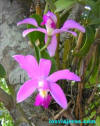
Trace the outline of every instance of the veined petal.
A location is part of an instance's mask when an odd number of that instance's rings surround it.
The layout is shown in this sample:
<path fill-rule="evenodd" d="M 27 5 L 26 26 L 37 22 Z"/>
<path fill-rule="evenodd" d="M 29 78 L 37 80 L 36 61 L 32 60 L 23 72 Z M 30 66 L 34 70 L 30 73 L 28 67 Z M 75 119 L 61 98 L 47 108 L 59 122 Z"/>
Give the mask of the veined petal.
<path fill-rule="evenodd" d="M 31 18 L 27 18 L 17 23 L 17 27 L 18 26 L 22 24 L 30 24 L 34 26 L 38 27 L 37 21 L 35 19 Z"/>
<path fill-rule="evenodd" d="M 47 48 L 50 56 L 53 57 L 55 54 L 56 49 L 57 45 L 57 42 L 56 35 L 53 35 L 50 43 Z M 47 35 L 45 35 L 45 44 L 47 41 Z"/>
<path fill-rule="evenodd" d="M 17 94 L 17 101 L 18 103 L 23 101 L 27 98 L 36 90 L 37 86 L 37 82 L 34 80 L 29 80 L 25 82 L 20 88 Z"/>
<path fill-rule="evenodd" d="M 85 28 L 75 21 L 73 20 L 69 20 L 65 21 L 65 22 L 62 28 L 69 30 L 67 29 L 73 29 L 74 28 L 80 30 L 81 32 L 85 32 Z"/>
<path fill-rule="evenodd" d="M 47 34 L 47 33 L 46 29 L 42 28 L 33 28 L 35 29 L 31 28 L 30 29 L 24 30 L 23 33 L 23 37 L 24 37 L 31 32 L 36 31 L 42 32 L 46 34 Z"/>
<path fill-rule="evenodd" d="M 71 31 L 63 28 L 59 29 L 55 29 L 53 32 L 53 35 L 56 35 L 57 33 L 68 32 L 74 35 L 75 36 L 77 36 L 76 32 Z"/>
<path fill-rule="evenodd" d="M 51 68 L 51 61 L 49 60 L 44 59 L 40 59 L 39 68 L 40 75 L 47 76 L 48 76 L 49 73 Z"/>
<path fill-rule="evenodd" d="M 42 98 L 39 93 L 36 97 L 34 105 L 37 106 L 43 106 L 44 108 L 48 108 L 49 105 L 52 97 L 49 95 L 46 96 L 48 97 Z"/>
<path fill-rule="evenodd" d="M 49 11 L 48 12 L 46 15 L 50 17 L 55 23 L 56 25 L 57 21 L 57 18 L 55 14 Z"/>
<path fill-rule="evenodd" d="M 13 57 L 19 64 L 21 68 L 25 70 L 28 74 L 30 78 L 34 78 L 38 76 L 38 72 L 39 72 L 38 68 L 38 64 L 35 58 L 36 57 L 34 57 L 31 55 L 23 56 L 25 55 L 14 55 Z"/>
<path fill-rule="evenodd" d="M 52 96 L 55 100 L 62 108 L 66 109 L 67 107 L 67 101 L 65 95 L 63 91 L 58 84 L 54 83 L 51 83 L 49 84 L 50 88 L 50 92 Z"/>
<path fill-rule="evenodd" d="M 74 73 L 69 71 L 70 70 L 60 70 L 56 72 L 55 72 L 48 77 L 47 79 L 51 81 L 51 82 L 55 82 L 62 79 L 72 80 L 76 81 L 80 81 L 80 77 L 75 74 Z"/>

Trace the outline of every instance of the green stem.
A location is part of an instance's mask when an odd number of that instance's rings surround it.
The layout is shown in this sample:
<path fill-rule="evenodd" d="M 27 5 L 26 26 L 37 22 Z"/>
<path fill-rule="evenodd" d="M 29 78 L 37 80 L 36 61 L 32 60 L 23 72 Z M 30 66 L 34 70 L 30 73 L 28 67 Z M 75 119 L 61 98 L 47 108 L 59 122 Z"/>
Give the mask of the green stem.
<path fill-rule="evenodd" d="M 65 69 L 66 68 L 68 64 L 67 60 L 68 60 L 69 53 L 71 48 L 71 39 L 67 39 L 66 41 L 65 39 L 64 46 L 63 59 L 62 68 Z"/>
<path fill-rule="evenodd" d="M 40 49 L 39 52 L 39 59 L 43 58 L 42 57 Z"/>
<path fill-rule="evenodd" d="M 48 38 L 47 43 L 43 46 L 44 47 L 40 49 L 40 53 L 41 52 L 47 48 L 51 41 L 51 36 L 48 36 Z"/>
<path fill-rule="evenodd" d="M 46 14 L 47 13 L 49 8 L 48 7 L 48 3 L 46 1 L 45 9 L 44 10 L 44 14 Z"/>
<path fill-rule="evenodd" d="M 57 67 L 58 71 L 60 69 L 60 65 L 59 52 L 59 46 L 60 38 L 60 34 L 58 34 L 56 35 L 57 39 L 57 46 L 55 55 Z M 57 28 L 59 28 L 60 20 L 58 12 L 56 15 L 57 17 L 57 26 L 56 24 Z"/>

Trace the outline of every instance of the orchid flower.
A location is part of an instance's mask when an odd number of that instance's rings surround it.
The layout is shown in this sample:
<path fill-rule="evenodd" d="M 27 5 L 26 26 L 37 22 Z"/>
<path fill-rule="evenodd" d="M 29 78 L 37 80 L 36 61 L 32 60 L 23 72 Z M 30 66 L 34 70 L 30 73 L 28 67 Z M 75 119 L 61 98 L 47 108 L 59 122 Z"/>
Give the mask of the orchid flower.
<path fill-rule="evenodd" d="M 43 32 L 45 35 L 45 42 L 46 46 L 44 47 L 47 47 L 49 54 L 51 57 L 55 55 L 56 48 L 57 46 L 57 42 L 56 35 L 57 33 L 68 32 L 74 35 L 75 36 L 76 36 L 78 35 L 74 32 L 68 29 L 72 29 L 75 28 L 81 31 L 81 32 L 85 32 L 85 30 L 83 26 L 82 26 L 78 23 L 73 20 L 69 20 L 65 21 L 64 25 L 59 29 L 56 29 L 57 20 L 56 15 L 49 11 L 48 12 L 48 13 L 43 16 L 43 23 L 42 21 L 41 25 L 45 25 L 46 27 L 46 29 L 44 28 L 39 27 L 35 19 L 31 18 L 27 18 L 17 23 L 17 26 L 23 24 L 30 24 L 35 26 L 37 28 L 31 28 L 23 31 L 23 37 L 24 37 L 31 32 L 36 31 Z M 50 38 L 52 39 L 49 39 Z"/>
<path fill-rule="evenodd" d="M 18 103 L 23 101 L 31 95 L 32 95 L 33 92 L 37 90 L 38 91 L 38 95 L 36 97 L 34 105 L 37 106 L 43 106 L 44 108 L 48 108 L 48 104 L 49 105 L 52 98 L 53 97 L 58 104 L 63 108 L 67 108 L 67 103 L 66 96 L 65 96 L 63 91 L 60 87 L 56 82 L 59 80 L 64 79 L 78 81 L 80 81 L 80 77 L 79 77 L 75 74 L 66 69 L 64 70 L 60 70 L 56 72 L 55 72 L 50 75 L 49 74 L 51 67 L 51 61 L 46 59 L 40 59 L 39 66 L 34 56 L 30 55 L 25 56 L 23 55 L 14 55 L 13 58 L 19 63 L 20 67 L 26 71 L 30 79 L 23 84 L 20 88 L 17 94 L 17 101 Z"/>

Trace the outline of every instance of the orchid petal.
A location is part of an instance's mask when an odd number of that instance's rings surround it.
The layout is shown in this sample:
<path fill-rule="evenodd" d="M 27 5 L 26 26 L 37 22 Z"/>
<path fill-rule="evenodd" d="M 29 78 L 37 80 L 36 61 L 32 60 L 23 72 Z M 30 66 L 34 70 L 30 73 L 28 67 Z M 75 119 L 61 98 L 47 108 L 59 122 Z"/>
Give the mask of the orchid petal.
<path fill-rule="evenodd" d="M 46 34 L 47 34 L 47 33 L 46 29 L 42 28 L 33 28 L 35 29 L 31 28 L 30 29 L 24 30 L 23 33 L 23 37 L 24 37 L 31 32 L 36 31 L 42 32 Z"/>
<path fill-rule="evenodd" d="M 13 58 L 19 63 L 20 67 L 26 71 L 28 73 L 29 77 L 34 78 L 38 76 L 38 65 L 36 60 L 35 57 L 34 57 L 30 55 L 25 56 L 23 55 L 14 55 Z"/>
<path fill-rule="evenodd" d="M 55 29 L 52 34 L 53 35 L 55 35 L 59 33 L 66 32 L 61 29 Z"/>
<path fill-rule="evenodd" d="M 55 14 L 49 11 L 48 12 L 46 15 L 50 17 L 55 23 L 56 25 L 57 21 L 57 18 Z"/>
<path fill-rule="evenodd" d="M 48 19 L 50 18 L 46 15 L 43 16 L 43 21 L 41 23 L 42 26 L 46 24 Z"/>
<path fill-rule="evenodd" d="M 17 101 L 18 103 L 23 101 L 27 98 L 36 90 L 37 86 L 37 84 L 35 80 L 29 80 L 25 82 L 20 88 L 17 94 Z"/>
<path fill-rule="evenodd" d="M 62 28 L 69 30 L 67 29 L 73 29 L 74 28 L 80 30 L 81 32 L 85 32 L 85 28 L 75 21 L 73 20 L 69 20 L 65 21 L 65 22 Z"/>
<path fill-rule="evenodd" d="M 42 76 L 48 76 L 49 73 L 51 68 L 51 61 L 49 60 L 44 59 L 40 59 L 39 67 L 39 71 Z"/>
<path fill-rule="evenodd" d="M 76 37 L 77 35 L 77 33 L 72 31 L 67 30 L 69 31 L 66 32 L 73 34 L 72 35 Z"/>
<path fill-rule="evenodd" d="M 72 80 L 76 81 L 80 81 L 80 77 L 75 74 L 74 73 L 69 71 L 70 70 L 60 70 L 56 72 L 55 72 L 48 77 L 48 80 L 52 82 L 55 82 L 62 79 Z"/>
<path fill-rule="evenodd" d="M 54 30 L 52 35 L 53 35 L 64 32 L 68 32 L 74 35 L 75 36 L 77 36 L 76 32 L 71 31 L 63 28 L 59 29 L 56 29 Z"/>
<path fill-rule="evenodd" d="M 18 26 L 22 24 L 30 24 L 34 26 L 38 27 L 37 21 L 35 19 L 31 18 L 27 18 L 17 23 L 17 27 Z"/>
<path fill-rule="evenodd" d="M 50 92 L 52 96 L 55 100 L 62 108 L 66 109 L 67 107 L 67 102 L 66 97 L 63 91 L 58 84 L 54 83 L 51 83 L 49 84 L 50 88 Z"/>
<path fill-rule="evenodd" d="M 53 35 L 50 43 L 47 48 L 50 56 L 53 57 L 55 54 L 56 49 L 57 45 L 57 42 L 56 35 Z M 45 35 L 45 44 L 47 41 L 47 35 Z"/>
<path fill-rule="evenodd" d="M 41 22 L 41 25 L 46 25 L 48 20 L 52 20 L 52 25 L 55 29 L 57 21 L 56 15 L 49 11 L 48 12 L 48 13 L 44 15 L 43 16 L 43 22 Z"/>

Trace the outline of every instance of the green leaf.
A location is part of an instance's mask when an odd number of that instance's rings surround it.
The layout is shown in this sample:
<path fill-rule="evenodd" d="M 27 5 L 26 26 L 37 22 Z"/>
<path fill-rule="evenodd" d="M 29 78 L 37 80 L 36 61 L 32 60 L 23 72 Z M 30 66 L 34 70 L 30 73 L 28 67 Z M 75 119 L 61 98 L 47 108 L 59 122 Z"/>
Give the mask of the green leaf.
<path fill-rule="evenodd" d="M 0 77 L 3 78 L 6 76 L 6 72 L 2 64 L 0 64 Z"/>
<path fill-rule="evenodd" d="M 96 49 L 96 54 L 95 54 L 95 57 L 93 55 L 91 59 L 91 61 L 90 64 L 88 66 L 89 69 L 87 70 L 86 75 L 89 75 L 91 77 L 89 78 L 89 82 L 90 84 L 87 83 L 85 85 L 86 88 L 90 88 L 97 83 L 98 72 L 99 73 L 99 64 L 100 64 L 100 48 L 98 44 L 98 48 Z M 100 78 L 98 78 L 98 82 L 100 82 Z M 88 81 L 85 81 L 88 82 Z M 88 77 L 88 76 L 87 77 Z M 86 80 L 87 80 L 87 79 Z"/>
<path fill-rule="evenodd" d="M 100 116 L 97 116 L 96 121 L 96 126 L 100 126 Z"/>
<path fill-rule="evenodd" d="M 54 4 L 53 0 L 45 0 L 46 2 L 47 3 L 48 3 L 50 9 L 53 11 L 57 8 L 56 7 Z"/>
<path fill-rule="evenodd" d="M 100 18 L 95 18 L 97 19 L 92 19 L 89 24 L 89 25 L 100 24 Z"/>
<path fill-rule="evenodd" d="M 55 2 L 55 4 L 56 8 L 55 13 L 58 12 L 59 12 L 65 9 L 70 8 L 74 3 L 75 5 L 76 0 L 59 0 Z"/>
<path fill-rule="evenodd" d="M 90 83 L 94 83 L 95 84 L 97 80 L 96 78 L 97 78 L 99 70 L 100 58 L 100 47 L 98 45 L 97 51 L 96 58 L 94 62 L 95 62 L 95 66 L 93 70 L 92 74 L 90 78 Z M 98 79 L 98 81 L 99 81 L 99 80 Z"/>
<path fill-rule="evenodd" d="M 95 35 L 92 28 L 91 27 L 87 27 L 86 30 L 86 39 L 82 47 L 79 52 L 74 55 L 81 56 L 85 56 L 89 50 L 89 49 L 91 45 L 94 41 L 94 37 Z"/>
<path fill-rule="evenodd" d="M 98 18 L 100 18 L 100 0 L 99 0 L 96 2 L 95 3 L 93 6 L 93 11 L 94 15 Z M 93 16 L 93 18 L 94 18 L 94 17 Z"/>
<path fill-rule="evenodd" d="M 52 63 L 51 71 L 50 72 L 51 74 L 57 70 L 57 67 L 56 62 L 54 58 L 55 57 L 51 57 L 50 59 Z"/>

